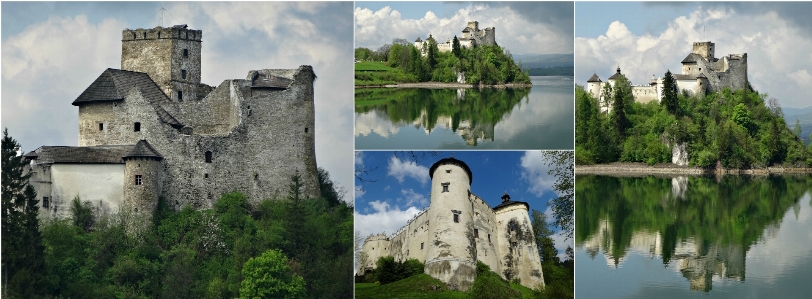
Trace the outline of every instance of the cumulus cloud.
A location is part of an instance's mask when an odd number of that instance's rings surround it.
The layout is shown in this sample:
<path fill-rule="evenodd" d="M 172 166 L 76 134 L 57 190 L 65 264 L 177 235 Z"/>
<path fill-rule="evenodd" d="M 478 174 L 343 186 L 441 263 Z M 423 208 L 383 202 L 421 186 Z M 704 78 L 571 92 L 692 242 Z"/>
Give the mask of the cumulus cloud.
<path fill-rule="evenodd" d="M 741 5 L 710 4 L 706 7 L 698 6 L 692 13 L 669 20 L 667 29 L 658 34 L 633 34 L 621 20 L 606 24 L 607 31 L 598 37 L 575 37 L 575 77 L 577 83 L 584 84 L 594 70 L 605 81 L 619 64 L 623 73 L 635 84 L 647 84 L 653 76 L 660 77 L 668 70 L 681 74 L 681 61 L 692 49 L 692 42 L 711 41 L 716 44 L 715 56 L 720 57 L 730 54 L 748 53 L 748 74 L 751 85 L 760 92 L 766 92 L 778 99 L 784 107 L 805 107 L 810 105 L 805 89 L 795 85 L 810 81 L 808 70 L 812 69 L 812 62 L 809 58 L 812 47 L 812 41 L 809 30 L 797 26 L 798 22 L 792 21 L 775 12 L 750 10 L 741 11 Z"/>
<path fill-rule="evenodd" d="M 528 185 L 528 191 L 538 196 L 540 196 L 546 192 L 553 191 L 552 187 L 556 181 L 555 177 L 547 174 L 550 169 L 551 169 L 543 159 L 542 151 L 528 151 L 520 158 L 521 173 L 521 177 Z"/>
<path fill-rule="evenodd" d="M 412 206 L 402 210 L 397 207 L 391 207 L 388 202 L 380 201 L 373 201 L 369 203 L 373 212 L 368 214 L 360 214 L 357 209 L 354 214 L 355 230 L 359 232 L 361 237 L 365 237 L 371 234 L 385 233 L 390 235 L 394 233 L 400 228 L 404 226 L 407 222 L 421 211 L 417 208 Z"/>
<path fill-rule="evenodd" d="M 451 39 L 455 35 L 460 36 L 468 21 L 479 20 L 480 28 L 495 27 L 497 43 L 516 54 L 531 53 L 545 54 L 550 53 L 572 53 L 572 19 L 568 23 L 558 21 L 550 15 L 573 14 L 573 4 L 522 3 L 509 5 L 477 3 L 458 9 L 450 17 L 439 17 L 436 12 L 427 11 L 421 19 L 406 19 L 397 11 L 388 6 L 375 11 L 363 7 L 362 1 L 355 10 L 355 46 L 376 49 L 385 44 L 391 43 L 394 38 L 403 38 L 410 42 L 419 38 L 424 39 L 430 34 L 442 42 Z M 538 10 L 558 13 L 534 14 L 527 13 L 530 6 Z"/>
<path fill-rule="evenodd" d="M 417 193 L 412 189 L 402 189 L 401 192 L 402 198 L 398 200 L 405 202 L 405 206 L 414 206 L 416 205 L 422 207 L 427 207 L 429 204 L 429 199 L 425 195 Z"/>
<path fill-rule="evenodd" d="M 428 168 L 420 165 L 413 161 L 409 161 L 401 160 L 397 157 L 391 157 L 388 167 L 388 175 L 396 178 L 401 184 L 407 176 L 419 181 L 421 184 L 425 184 L 429 179 Z"/>
<path fill-rule="evenodd" d="M 266 68 L 279 69 L 311 65 L 318 77 L 314 86 L 316 114 L 316 153 L 318 165 L 328 170 L 336 183 L 341 186 L 353 186 L 351 154 L 353 150 L 352 121 L 353 86 L 352 79 L 353 35 L 352 2 L 263 2 L 259 3 L 181 2 L 167 4 L 166 8 L 193 28 L 203 30 L 202 69 L 202 83 L 217 85 L 226 79 L 245 78 L 247 71 Z M 42 145 L 76 145 L 78 138 L 78 112 L 70 103 L 107 68 L 120 68 L 121 30 L 137 26 L 123 21 L 124 14 L 92 23 L 85 15 L 65 17 L 56 16 L 59 12 L 51 12 L 52 16 L 45 21 L 32 23 L 13 36 L 3 36 L 2 61 L 2 125 L 29 150 Z M 3 15 L 11 12 L 3 9 Z"/>

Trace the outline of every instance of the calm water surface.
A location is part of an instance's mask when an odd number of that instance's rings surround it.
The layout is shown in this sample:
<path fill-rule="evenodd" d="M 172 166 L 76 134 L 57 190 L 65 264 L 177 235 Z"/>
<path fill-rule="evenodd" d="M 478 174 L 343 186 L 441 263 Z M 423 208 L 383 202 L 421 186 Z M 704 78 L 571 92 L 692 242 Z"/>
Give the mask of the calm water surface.
<path fill-rule="evenodd" d="M 355 133 L 356 149 L 574 149 L 574 118 L 573 77 L 553 76 L 535 77 L 531 79 L 533 88 L 513 89 L 424 89 L 419 88 L 401 89 L 388 88 L 356 89 L 355 112 Z"/>
<path fill-rule="evenodd" d="M 812 298 L 812 203 L 810 199 L 811 177 L 783 176 L 764 178 L 740 176 L 726 176 L 721 179 L 698 177 L 654 178 L 622 178 L 603 176 L 577 176 L 576 181 L 576 211 L 575 298 Z"/>

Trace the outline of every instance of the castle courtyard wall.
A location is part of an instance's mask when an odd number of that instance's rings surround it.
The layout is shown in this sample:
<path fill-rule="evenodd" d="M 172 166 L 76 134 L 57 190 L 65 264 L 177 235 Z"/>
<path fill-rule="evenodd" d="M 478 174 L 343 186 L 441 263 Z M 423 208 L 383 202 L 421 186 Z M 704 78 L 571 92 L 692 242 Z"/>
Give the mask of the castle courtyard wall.
<path fill-rule="evenodd" d="M 49 216 L 60 218 L 68 218 L 72 216 L 70 208 L 71 202 L 77 194 L 82 202 L 90 202 L 96 210 L 102 213 L 116 212 L 123 203 L 124 195 L 124 183 L 125 177 L 124 164 L 64 164 L 60 163 L 50 165 L 51 184 Z M 45 190 L 37 189 L 39 197 L 48 196 Z"/>

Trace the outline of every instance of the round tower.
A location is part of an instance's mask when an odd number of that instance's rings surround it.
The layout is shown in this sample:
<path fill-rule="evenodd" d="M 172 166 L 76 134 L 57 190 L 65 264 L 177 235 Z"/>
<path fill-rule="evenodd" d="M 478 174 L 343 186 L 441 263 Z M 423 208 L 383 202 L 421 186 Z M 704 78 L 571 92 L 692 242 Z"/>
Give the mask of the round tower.
<path fill-rule="evenodd" d="M 602 87 L 602 80 L 598 77 L 596 73 L 593 72 L 593 75 L 588 79 L 587 84 L 587 92 L 591 94 L 593 97 L 597 98 L 600 96 L 600 92 Z"/>
<path fill-rule="evenodd" d="M 432 182 L 430 207 L 429 211 L 428 244 L 425 267 L 425 273 L 446 283 L 450 288 L 466 291 L 471 287 L 476 276 L 476 244 L 474 236 L 473 217 L 473 205 L 470 199 L 470 185 L 472 181 L 472 174 L 468 166 L 463 162 L 451 157 L 442 159 L 432 165 L 429 171 Z"/>
<path fill-rule="evenodd" d="M 151 216 L 157 205 L 158 198 L 161 194 L 163 163 L 163 157 L 145 140 L 141 140 L 134 146 L 132 150 L 122 157 L 125 163 L 124 205 L 136 213 Z"/>
<path fill-rule="evenodd" d="M 510 196 L 506 192 L 502 197 L 502 203 L 493 208 L 496 215 L 497 227 L 499 242 L 499 251 L 502 257 L 502 276 L 507 280 L 520 279 L 522 285 L 532 288 L 539 286 L 544 287 L 543 272 L 533 229 L 529 216 L 529 205 L 525 202 L 511 200 Z"/>
<path fill-rule="evenodd" d="M 706 94 L 707 89 L 709 88 L 709 83 L 710 85 L 708 78 L 702 73 L 700 73 L 697 77 L 696 81 L 695 90 L 694 92 L 697 97 L 704 97 Z"/>

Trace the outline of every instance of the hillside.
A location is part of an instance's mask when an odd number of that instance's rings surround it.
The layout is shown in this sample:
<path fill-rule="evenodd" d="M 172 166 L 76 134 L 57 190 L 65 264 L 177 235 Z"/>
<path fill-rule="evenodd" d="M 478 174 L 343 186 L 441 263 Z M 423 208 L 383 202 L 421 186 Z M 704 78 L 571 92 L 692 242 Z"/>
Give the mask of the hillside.
<path fill-rule="evenodd" d="M 800 123 L 802 131 L 801 137 L 806 145 L 810 144 L 809 136 L 812 134 L 812 106 L 804 108 L 783 108 L 784 118 L 789 128 L 792 129 L 794 128 L 797 119 Z"/>

